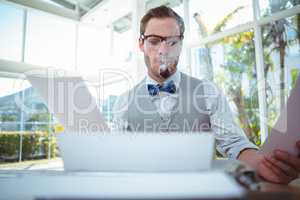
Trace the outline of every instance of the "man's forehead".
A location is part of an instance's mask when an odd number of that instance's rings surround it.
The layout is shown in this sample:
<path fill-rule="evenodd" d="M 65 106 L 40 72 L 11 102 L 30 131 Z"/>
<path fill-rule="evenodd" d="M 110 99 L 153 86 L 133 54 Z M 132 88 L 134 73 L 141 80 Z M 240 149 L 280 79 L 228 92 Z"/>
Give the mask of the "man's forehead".
<path fill-rule="evenodd" d="M 180 35 L 180 30 L 179 26 L 177 22 L 174 18 L 154 18 L 150 19 L 146 26 L 145 33 L 145 35 L 151 35 L 151 34 L 163 36 L 171 36 Z"/>

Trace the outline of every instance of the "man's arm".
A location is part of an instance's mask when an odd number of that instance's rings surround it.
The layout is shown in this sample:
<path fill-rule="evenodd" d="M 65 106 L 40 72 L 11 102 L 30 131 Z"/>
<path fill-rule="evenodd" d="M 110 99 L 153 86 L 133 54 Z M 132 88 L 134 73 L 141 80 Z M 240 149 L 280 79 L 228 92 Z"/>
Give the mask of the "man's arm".
<path fill-rule="evenodd" d="M 259 176 L 267 181 L 276 183 L 287 184 L 293 180 L 298 178 L 300 171 L 300 158 L 289 154 L 286 152 L 279 150 L 275 150 L 273 156 L 265 156 L 257 153 L 257 150 L 251 149 L 245 149 L 239 154 L 238 159 L 245 162 L 256 170 Z M 300 140 L 296 144 L 300 151 Z"/>
<path fill-rule="evenodd" d="M 231 159 L 236 159 L 242 150 L 247 149 L 258 149 L 258 147 L 252 143 L 248 139 L 241 128 L 236 124 L 228 102 L 226 98 L 222 93 L 220 89 L 213 83 L 209 81 L 206 81 L 204 86 L 206 101 L 206 108 L 210 111 L 209 116 L 210 114 L 210 119 L 212 130 L 216 139 L 216 145 L 217 149 L 221 154 L 230 158 Z"/>
<path fill-rule="evenodd" d="M 300 172 L 300 158 L 290 155 L 286 152 L 278 151 L 274 152 L 274 155 L 267 157 L 257 153 L 258 148 L 247 139 L 242 130 L 234 121 L 229 105 L 224 95 L 212 84 L 213 89 L 205 91 L 209 103 L 212 107 L 208 106 L 211 111 L 211 120 L 212 128 L 216 138 L 217 147 L 218 151 L 224 155 L 226 155 L 230 158 L 241 160 L 248 164 L 255 169 L 262 178 L 268 181 L 276 183 L 288 183 L 297 178 Z M 300 141 L 298 141 L 296 146 L 300 149 Z"/>

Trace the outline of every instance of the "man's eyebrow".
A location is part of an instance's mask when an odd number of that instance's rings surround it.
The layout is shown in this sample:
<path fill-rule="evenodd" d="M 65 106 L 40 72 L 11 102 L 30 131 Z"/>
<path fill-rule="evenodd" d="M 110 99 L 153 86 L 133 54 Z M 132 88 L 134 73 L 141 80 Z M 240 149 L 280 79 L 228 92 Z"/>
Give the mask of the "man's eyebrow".
<path fill-rule="evenodd" d="M 144 34 L 145 37 L 149 37 L 153 36 L 160 37 L 164 38 L 164 36 L 153 34 L 147 34 L 149 35 Z"/>
<path fill-rule="evenodd" d="M 165 36 L 162 36 L 154 34 L 151 34 L 147 35 L 143 34 L 144 37 L 152 37 L 153 36 L 161 38 L 166 38 L 175 37 L 179 37 L 182 35 Z"/>

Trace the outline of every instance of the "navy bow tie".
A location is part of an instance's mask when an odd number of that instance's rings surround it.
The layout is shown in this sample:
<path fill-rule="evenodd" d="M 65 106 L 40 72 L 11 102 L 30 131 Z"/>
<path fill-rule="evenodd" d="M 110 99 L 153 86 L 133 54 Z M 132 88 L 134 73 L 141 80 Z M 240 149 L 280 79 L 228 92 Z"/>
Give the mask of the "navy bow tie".
<path fill-rule="evenodd" d="M 160 91 L 167 92 L 172 94 L 176 92 L 176 87 L 174 83 L 174 81 L 171 81 L 167 83 L 162 85 L 156 84 L 158 85 L 150 84 L 146 85 L 148 86 L 148 91 L 151 96 L 155 96 L 155 95 L 159 94 Z"/>

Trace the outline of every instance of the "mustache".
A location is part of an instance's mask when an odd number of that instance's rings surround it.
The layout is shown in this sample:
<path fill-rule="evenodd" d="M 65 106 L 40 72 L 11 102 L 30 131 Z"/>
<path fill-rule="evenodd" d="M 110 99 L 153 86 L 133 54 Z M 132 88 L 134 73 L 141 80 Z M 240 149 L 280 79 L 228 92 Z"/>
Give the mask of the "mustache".
<path fill-rule="evenodd" d="M 160 76 L 161 76 L 166 79 L 166 78 L 170 77 L 171 73 L 169 69 L 168 68 L 165 70 L 160 70 Z"/>
<path fill-rule="evenodd" d="M 172 64 L 168 63 L 170 64 L 168 67 L 167 65 L 165 69 L 158 69 L 160 70 L 155 72 L 158 76 L 158 74 L 165 79 L 166 79 L 172 75 L 176 69 L 179 59 L 179 56 L 177 56 L 172 62 Z M 145 54 L 144 55 L 144 59 L 145 63 L 148 68 L 149 71 L 151 68 L 151 64 L 150 57 Z M 154 62 L 158 62 L 157 63 L 159 66 L 160 61 L 155 59 Z"/>

